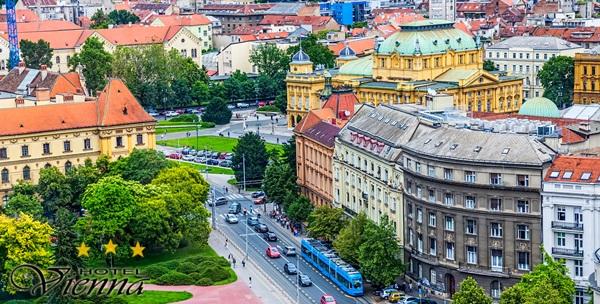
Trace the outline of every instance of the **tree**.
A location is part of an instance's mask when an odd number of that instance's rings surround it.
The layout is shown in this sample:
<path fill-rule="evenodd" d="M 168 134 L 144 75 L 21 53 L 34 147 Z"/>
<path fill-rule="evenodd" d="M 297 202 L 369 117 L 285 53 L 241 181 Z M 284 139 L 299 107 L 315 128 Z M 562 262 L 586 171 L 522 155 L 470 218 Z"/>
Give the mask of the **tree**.
<path fill-rule="evenodd" d="M 342 229 L 347 224 L 347 220 L 345 219 L 343 210 L 340 208 L 334 208 L 327 206 L 322 206 L 314 209 L 308 218 L 308 225 L 307 229 L 310 237 L 322 239 L 326 241 L 334 241 Z"/>
<path fill-rule="evenodd" d="M 296 160 L 296 147 L 295 136 L 293 135 L 287 142 L 283 144 L 283 157 L 286 163 L 288 164 L 292 171 L 294 176 L 298 175 L 297 174 L 296 169 L 297 171 Z"/>
<path fill-rule="evenodd" d="M 286 90 L 284 90 L 276 96 L 274 103 L 275 107 L 276 105 L 280 111 L 281 112 L 285 114 L 286 112 L 287 114 L 287 94 Z"/>
<path fill-rule="evenodd" d="M 10 293 L 16 292 L 10 283 L 9 285 L 7 279 L 9 273 L 16 267 L 23 264 L 34 264 L 44 269 L 52 264 L 52 253 L 50 244 L 52 229 L 48 224 L 37 221 L 27 214 L 22 214 L 17 218 L 10 218 L 0 214 L 0 288 L 2 288 Z M 30 276 L 21 273 L 17 273 L 16 278 L 16 282 L 21 286 L 31 286 Z"/>
<path fill-rule="evenodd" d="M 314 208 L 309 199 L 303 196 L 298 196 L 289 206 L 286 211 L 289 218 L 293 221 L 297 223 L 301 223 L 306 221 Z"/>
<path fill-rule="evenodd" d="M 90 20 L 91 20 L 91 28 L 94 29 L 104 29 L 108 28 L 108 19 L 106 15 L 103 11 L 102 9 L 98 9 L 93 15 Z"/>
<path fill-rule="evenodd" d="M 554 101 L 557 106 L 563 108 L 568 106 L 572 103 L 572 99 L 574 82 L 574 60 L 572 57 L 564 56 L 556 56 L 546 62 L 538 73 L 538 77 L 544 89 L 544 93 L 543 96 Z"/>
<path fill-rule="evenodd" d="M 139 182 L 142 184 L 150 183 L 162 170 L 171 166 L 171 162 L 168 161 L 161 152 L 155 150 L 143 149 L 134 149 L 129 156 L 118 160 L 111 169 L 113 173 L 121 176 L 125 179 Z"/>
<path fill-rule="evenodd" d="M 252 50 L 250 57 L 250 62 L 257 67 L 259 77 L 257 80 L 259 88 L 263 89 L 261 96 L 267 98 L 277 96 L 281 91 L 285 91 L 285 79 L 289 68 L 290 56 L 284 51 L 279 48 L 274 44 L 262 44 L 258 47 Z"/>
<path fill-rule="evenodd" d="M 138 23 L 140 20 L 140 18 L 134 14 L 126 10 L 112 10 L 107 16 L 109 24 L 118 25 L 123 24 L 134 23 Z"/>
<path fill-rule="evenodd" d="M 491 304 L 492 300 L 485 292 L 483 288 L 481 288 L 473 278 L 469 276 L 461 282 L 459 289 L 452 297 L 453 303 L 456 304 Z"/>
<path fill-rule="evenodd" d="M 212 122 L 216 124 L 222 125 L 230 122 L 232 115 L 231 110 L 227 107 L 227 103 L 223 99 L 219 97 L 213 97 L 206 108 L 206 109 L 202 115 L 202 120 L 208 122 Z"/>
<path fill-rule="evenodd" d="M 288 164 L 281 161 L 273 161 L 267 166 L 265 170 L 263 183 L 262 183 L 264 191 L 269 200 L 278 204 L 282 204 L 286 201 L 286 197 L 290 194 L 295 195 L 297 192 L 296 176 L 293 174 L 292 170 Z"/>
<path fill-rule="evenodd" d="M 81 67 L 83 75 L 85 79 L 85 84 L 91 95 L 95 96 L 97 91 L 103 88 L 106 84 L 111 71 L 112 56 L 104 50 L 104 43 L 95 37 L 89 37 L 85 42 L 80 52 L 72 57 L 71 58 L 68 63 L 72 70 L 74 71 Z"/>
<path fill-rule="evenodd" d="M 368 26 L 368 23 L 365 21 L 361 21 L 359 22 L 355 22 L 349 27 L 354 28 L 364 28 Z"/>
<path fill-rule="evenodd" d="M 368 221 L 363 234 L 364 241 L 360 246 L 358 252 L 358 259 L 361 272 L 366 279 L 371 281 L 375 287 L 382 287 L 387 286 L 395 281 L 398 276 L 403 272 L 403 266 L 400 257 L 401 253 L 401 249 L 397 241 L 394 229 L 386 214 L 381 219 L 381 223 L 378 225 L 371 221 Z"/>
<path fill-rule="evenodd" d="M 335 56 L 331 50 L 326 46 L 318 42 L 318 37 L 310 33 L 308 37 L 301 40 L 302 49 L 310 58 L 314 65 L 322 65 L 326 67 L 331 68 L 335 66 Z M 287 49 L 288 55 L 291 56 L 299 51 L 299 46 L 293 46 Z"/>
<path fill-rule="evenodd" d="M 195 104 L 198 105 L 206 105 L 208 104 L 210 99 L 211 99 L 210 88 L 208 84 L 202 81 L 198 81 L 193 84 L 191 94 Z"/>
<path fill-rule="evenodd" d="M 40 177 L 37 189 L 39 194 L 42 199 L 44 206 L 44 214 L 50 219 L 54 219 L 56 211 L 60 208 L 67 208 L 74 212 L 78 212 L 81 210 L 81 206 L 73 203 L 73 196 L 66 177 L 55 167 L 48 168 L 45 168 L 40 171 Z"/>
<path fill-rule="evenodd" d="M 26 40 L 21 40 L 19 44 L 22 58 L 28 68 L 39 69 L 41 65 L 45 65 L 49 68 L 52 67 L 53 50 L 47 41 L 40 39 L 36 42 L 34 42 L 24 39 Z"/>
<path fill-rule="evenodd" d="M 24 213 L 29 215 L 33 218 L 37 220 L 42 220 L 44 211 L 41 203 L 35 196 L 31 195 L 17 194 L 12 194 L 4 210 L 5 214 L 12 217 L 17 217 L 20 213 Z"/>
<path fill-rule="evenodd" d="M 239 140 L 233 150 L 234 155 L 232 161 L 232 168 L 235 174 L 236 180 L 241 181 L 243 180 L 243 156 L 245 159 L 245 172 L 246 182 L 251 185 L 259 185 L 262 183 L 266 167 L 268 163 L 267 152 L 264 140 L 257 134 L 253 132 L 247 132 Z"/>
<path fill-rule="evenodd" d="M 361 212 L 357 216 L 350 220 L 348 224 L 343 226 L 333 243 L 334 247 L 342 259 L 354 266 L 359 266 L 359 249 L 365 240 L 364 235 L 367 224 L 369 221 L 365 213 Z"/>
<path fill-rule="evenodd" d="M 487 71 L 496 71 L 497 69 L 493 61 L 491 60 L 484 60 L 483 65 L 483 69 Z"/>
<path fill-rule="evenodd" d="M 226 100 L 231 101 L 240 100 L 244 100 L 256 98 L 255 86 L 254 81 L 249 79 L 246 73 L 237 70 L 230 75 L 227 79 L 223 81 L 223 87 Z"/>
<path fill-rule="evenodd" d="M 79 166 L 72 168 L 66 172 L 66 179 L 70 189 L 70 193 L 72 198 L 71 206 L 81 207 L 81 199 L 88 185 L 93 184 L 97 182 L 101 176 L 101 173 L 99 169 L 90 162 L 92 161 L 88 159 L 84 166 Z"/>
<path fill-rule="evenodd" d="M 555 260 L 542 249 L 544 257 L 544 262 L 535 266 L 533 270 L 522 277 L 520 282 L 507 289 L 501 295 L 500 304 L 535 304 L 539 303 L 558 304 L 571 304 L 575 291 L 575 284 L 568 274 L 568 270 L 563 261 L 559 260 Z"/>

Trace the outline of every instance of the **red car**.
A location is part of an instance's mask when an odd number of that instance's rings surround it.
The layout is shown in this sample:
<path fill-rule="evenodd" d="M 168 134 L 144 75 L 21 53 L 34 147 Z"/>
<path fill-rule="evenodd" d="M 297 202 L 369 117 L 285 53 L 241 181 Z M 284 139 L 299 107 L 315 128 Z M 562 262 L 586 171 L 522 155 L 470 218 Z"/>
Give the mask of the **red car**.
<path fill-rule="evenodd" d="M 280 257 L 280 253 L 276 247 L 271 247 L 271 246 L 266 249 L 266 255 L 271 258 L 278 258 Z"/>
<path fill-rule="evenodd" d="M 178 153 L 172 153 L 168 155 L 168 158 L 173 159 L 182 159 L 183 155 L 182 157 L 182 154 Z"/>
<path fill-rule="evenodd" d="M 330 295 L 326 294 L 320 298 L 320 304 L 336 304 L 336 301 L 334 297 Z"/>
<path fill-rule="evenodd" d="M 265 204 L 266 202 L 266 200 L 264 196 L 262 197 L 261 197 L 254 199 L 254 204 L 257 205 Z"/>
<path fill-rule="evenodd" d="M 259 102 L 258 103 L 258 107 L 262 107 L 266 105 L 266 102 L 265 101 L 261 101 Z"/>

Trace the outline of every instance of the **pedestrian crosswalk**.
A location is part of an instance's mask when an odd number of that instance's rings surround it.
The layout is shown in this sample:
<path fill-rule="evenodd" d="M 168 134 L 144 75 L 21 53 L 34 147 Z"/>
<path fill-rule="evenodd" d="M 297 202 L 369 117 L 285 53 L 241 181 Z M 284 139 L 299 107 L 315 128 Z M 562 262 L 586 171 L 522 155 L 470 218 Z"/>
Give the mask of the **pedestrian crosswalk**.
<path fill-rule="evenodd" d="M 224 196 L 229 201 L 235 201 L 244 200 L 246 199 L 243 195 L 239 194 L 228 194 Z"/>

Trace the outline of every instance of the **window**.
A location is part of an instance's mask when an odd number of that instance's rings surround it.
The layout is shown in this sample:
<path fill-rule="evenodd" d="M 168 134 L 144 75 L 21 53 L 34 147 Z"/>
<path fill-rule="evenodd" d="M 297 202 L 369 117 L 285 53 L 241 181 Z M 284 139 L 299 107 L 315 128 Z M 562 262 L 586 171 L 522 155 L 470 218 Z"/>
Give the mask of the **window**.
<path fill-rule="evenodd" d="M 560 221 L 565 221 L 566 219 L 566 208 L 564 207 L 557 207 L 557 220 Z"/>
<path fill-rule="evenodd" d="M 499 173 L 490 173 L 490 184 L 493 185 L 501 185 L 502 183 L 502 175 Z"/>
<path fill-rule="evenodd" d="M 517 175 L 517 184 L 518 186 L 527 187 L 529 186 L 529 176 L 527 175 Z"/>
<path fill-rule="evenodd" d="M 474 196 L 465 196 L 465 202 L 464 200 L 465 205 L 465 208 L 471 209 L 475 209 L 476 207 L 476 200 Z"/>
<path fill-rule="evenodd" d="M 0 159 L 6 159 L 7 157 L 7 149 L 5 148 L 0 148 Z"/>
<path fill-rule="evenodd" d="M 25 166 L 23 169 L 23 180 L 29 180 L 31 179 L 31 175 L 30 168 L 29 166 Z"/>
<path fill-rule="evenodd" d="M 141 134 L 137 134 L 136 137 L 136 141 L 137 145 L 142 145 L 144 144 L 143 139 L 143 135 Z"/>
<path fill-rule="evenodd" d="M 453 206 L 454 204 L 454 197 L 452 193 L 445 193 L 444 198 L 444 203 L 449 206 Z"/>
<path fill-rule="evenodd" d="M 123 139 L 122 136 L 118 136 L 117 138 L 116 136 L 116 147 L 124 147 L 123 143 Z"/>
<path fill-rule="evenodd" d="M 525 200 L 518 200 L 517 203 L 517 212 L 520 213 L 529 213 L 529 202 Z"/>
<path fill-rule="evenodd" d="M 529 229 L 528 225 L 517 225 L 517 238 L 521 240 L 529 240 Z"/>
<path fill-rule="evenodd" d="M 575 247 L 578 251 L 582 249 L 583 249 L 583 235 L 581 234 L 574 234 L 574 241 Z"/>
<path fill-rule="evenodd" d="M 9 178 L 9 174 L 8 169 L 4 168 L 1 172 L 1 180 L 4 185 L 4 183 L 8 183 L 10 182 Z"/>
<path fill-rule="evenodd" d="M 416 194 L 418 198 L 422 198 L 422 190 L 421 186 L 417 186 L 416 189 Z"/>
<path fill-rule="evenodd" d="M 411 203 L 407 203 L 407 216 L 410 218 L 414 217 L 413 216 L 413 210 L 412 205 Z"/>
<path fill-rule="evenodd" d="M 492 237 L 496 237 L 501 238 L 503 234 L 502 224 L 498 223 L 491 223 L 490 228 L 490 236 Z"/>
<path fill-rule="evenodd" d="M 529 262 L 529 256 L 530 256 L 529 252 L 518 252 L 517 254 L 518 264 L 518 266 L 517 264 L 519 270 L 528 270 L 530 269 Z"/>
<path fill-rule="evenodd" d="M 191 49 L 191 56 L 192 58 L 196 58 L 197 56 L 197 50 L 198 49 L 195 48 Z"/>
<path fill-rule="evenodd" d="M 411 228 L 409 228 L 409 242 L 410 246 L 414 246 L 414 234 Z"/>
<path fill-rule="evenodd" d="M 454 243 L 452 242 L 446 242 L 446 259 L 450 260 L 454 260 Z"/>
<path fill-rule="evenodd" d="M 43 154 L 45 155 L 50 154 L 50 144 L 48 143 L 44 143 L 43 146 Z"/>
<path fill-rule="evenodd" d="M 58 56 L 56 56 L 55 59 L 56 64 L 60 64 L 60 57 Z"/>
<path fill-rule="evenodd" d="M 93 149 L 91 147 L 91 140 L 87 138 L 85 139 L 84 140 L 84 150 L 89 150 Z"/>
<path fill-rule="evenodd" d="M 453 180 L 453 170 L 451 169 L 444 168 L 444 179 L 449 180 Z"/>
<path fill-rule="evenodd" d="M 70 141 L 66 140 L 68 141 L 65 141 L 63 142 L 64 152 L 71 152 L 71 148 Z"/>
<path fill-rule="evenodd" d="M 433 166 L 429 166 L 428 164 L 428 175 L 432 177 L 435 177 L 435 167 Z"/>
<path fill-rule="evenodd" d="M 578 206 L 574 211 L 574 219 L 576 223 L 583 223 L 583 215 L 580 208 Z M 600 176 L 599 179 L 600 181 Z"/>
<path fill-rule="evenodd" d="M 437 274 L 435 270 L 433 269 L 431 269 L 430 272 L 430 282 L 431 286 L 436 286 L 437 284 Z"/>
<path fill-rule="evenodd" d="M 563 175 L 563 178 L 566 179 L 570 179 L 572 177 L 572 173 L 574 172 L 571 171 L 565 171 Z"/>
<path fill-rule="evenodd" d="M 582 172 L 581 179 L 582 180 L 588 180 L 590 178 L 591 174 L 591 172 L 584 172 L 583 174 Z"/>
<path fill-rule="evenodd" d="M 430 227 L 434 227 L 435 229 L 436 225 L 436 217 L 435 213 L 429 213 L 429 225 Z"/>
<path fill-rule="evenodd" d="M 544 60 L 547 60 L 548 58 L 548 54 L 544 54 L 543 58 L 544 56 Z"/>
<path fill-rule="evenodd" d="M 466 256 L 468 265 L 469 264 L 477 264 L 477 247 L 471 246 L 467 246 L 466 248 L 467 256 Z"/>
<path fill-rule="evenodd" d="M 64 166 L 65 168 L 65 173 L 70 171 L 72 168 L 72 163 L 69 161 L 67 161 Z"/>
<path fill-rule="evenodd" d="M 556 242 L 556 246 L 561 247 L 565 247 L 566 245 L 566 240 L 565 233 L 563 232 L 556 232 L 555 235 Z"/>
<path fill-rule="evenodd" d="M 464 174 L 464 178 L 465 182 L 472 183 L 474 183 L 476 179 L 476 173 L 473 171 L 465 171 Z"/>
<path fill-rule="evenodd" d="M 466 234 L 475 235 L 477 234 L 477 227 L 476 220 L 472 219 L 467 219 L 466 222 L 465 232 Z"/>
<path fill-rule="evenodd" d="M 435 238 L 429 238 L 429 253 L 430 255 L 435 256 L 437 253 L 437 243 Z"/>
<path fill-rule="evenodd" d="M 433 203 L 437 202 L 436 201 L 435 192 L 435 190 L 429 189 L 428 192 L 429 201 Z"/>
<path fill-rule="evenodd" d="M 583 269 L 582 260 L 574 260 L 574 266 L 575 270 L 574 272 L 576 277 L 582 277 L 583 275 Z"/>
<path fill-rule="evenodd" d="M 423 238 L 421 233 L 417 233 L 417 249 L 419 253 L 423 253 Z"/>
<path fill-rule="evenodd" d="M 415 171 L 419 173 L 421 172 L 421 166 L 420 162 L 415 162 Z"/>
<path fill-rule="evenodd" d="M 501 273 L 503 266 L 503 257 L 502 250 L 498 250 L 492 249 L 491 252 L 491 265 L 492 271 L 500 271 Z"/>
<path fill-rule="evenodd" d="M 29 156 L 29 152 L 28 147 L 27 145 L 24 145 L 21 147 L 22 157 L 27 157 Z"/>
<path fill-rule="evenodd" d="M 417 208 L 417 223 L 422 223 L 422 212 L 421 208 Z"/>
<path fill-rule="evenodd" d="M 498 198 L 493 198 L 491 199 L 490 200 L 490 210 L 495 211 L 502 211 L 502 199 Z"/>
<path fill-rule="evenodd" d="M 445 219 L 445 230 L 448 231 L 454 231 L 454 218 L 449 216 L 446 216 Z"/>

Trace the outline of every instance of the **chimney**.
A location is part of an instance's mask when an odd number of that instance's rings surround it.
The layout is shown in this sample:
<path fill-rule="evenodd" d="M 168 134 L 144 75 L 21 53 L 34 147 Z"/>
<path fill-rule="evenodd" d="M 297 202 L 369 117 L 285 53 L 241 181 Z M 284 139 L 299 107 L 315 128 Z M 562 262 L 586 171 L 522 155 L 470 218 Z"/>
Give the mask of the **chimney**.
<path fill-rule="evenodd" d="M 25 63 L 24 61 L 20 61 L 18 64 L 18 69 L 20 75 L 25 69 Z"/>
<path fill-rule="evenodd" d="M 336 118 L 331 118 L 331 123 L 332 125 L 336 125 Z"/>
<path fill-rule="evenodd" d="M 49 88 L 42 87 L 38 87 L 35 92 L 37 104 L 40 105 L 40 104 L 44 104 L 50 101 L 50 92 Z"/>
<path fill-rule="evenodd" d="M 21 107 L 25 105 L 25 102 L 23 96 L 19 96 L 15 97 L 15 103 L 16 107 Z"/>
<path fill-rule="evenodd" d="M 40 64 L 41 78 L 43 82 L 47 76 L 47 65 L 43 64 L 41 66 Z"/>

